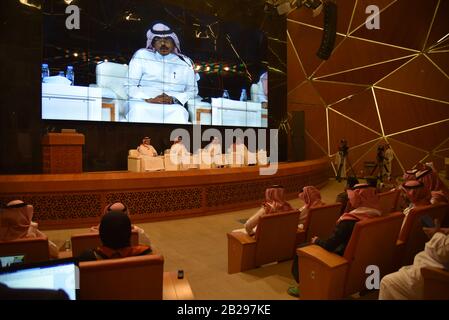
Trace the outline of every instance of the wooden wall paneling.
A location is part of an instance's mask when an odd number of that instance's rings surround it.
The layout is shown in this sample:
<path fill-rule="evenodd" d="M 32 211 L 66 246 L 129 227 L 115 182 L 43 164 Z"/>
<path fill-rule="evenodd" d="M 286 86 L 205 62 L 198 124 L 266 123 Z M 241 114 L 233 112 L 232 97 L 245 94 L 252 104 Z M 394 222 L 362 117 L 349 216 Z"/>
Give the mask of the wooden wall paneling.
<path fill-rule="evenodd" d="M 354 30 L 363 24 L 364 25 L 368 15 L 366 12 L 366 8 L 370 5 L 376 5 L 380 10 L 382 15 L 383 10 L 388 6 L 398 0 L 358 0 L 357 5 L 355 9 L 353 19 L 350 28 L 350 32 L 354 32 Z M 361 27 L 364 28 L 364 26 Z"/>
<path fill-rule="evenodd" d="M 388 141 L 395 153 L 396 157 L 398 157 L 404 167 L 405 170 L 411 169 L 422 159 L 427 155 L 427 152 L 418 149 L 413 147 L 413 145 L 407 145 L 401 142 L 391 138 L 389 138 Z"/>
<path fill-rule="evenodd" d="M 428 59 L 421 55 L 409 63 L 405 67 L 398 70 L 377 84 L 377 86 L 425 97 L 449 102 L 449 79 L 434 66 Z"/>
<path fill-rule="evenodd" d="M 449 120 L 442 123 L 433 125 L 402 133 L 393 135 L 392 138 L 411 145 L 415 146 L 424 150 L 432 150 L 448 137 L 449 133 Z"/>
<path fill-rule="evenodd" d="M 435 11 L 435 7 L 438 0 L 415 1 L 405 0 L 398 0 L 384 11 L 380 15 L 380 29 L 369 29 L 363 27 L 354 32 L 352 35 L 358 37 L 413 49 L 420 51 L 423 47 L 426 36 Z M 397 23 L 400 16 L 401 23 Z"/>
<path fill-rule="evenodd" d="M 438 9 L 427 41 L 426 49 L 431 47 L 436 44 L 438 40 L 445 36 L 448 32 L 449 27 L 447 21 L 449 21 L 449 1 L 443 1 L 440 1 Z"/>
<path fill-rule="evenodd" d="M 402 66 L 413 58 L 413 56 L 407 56 L 409 57 L 400 58 L 395 60 L 361 68 L 356 70 L 348 71 L 327 76 L 320 76 L 319 79 L 331 81 L 336 81 L 351 84 L 371 85 L 382 79 Z"/>
<path fill-rule="evenodd" d="M 306 105 L 323 105 L 323 102 L 316 89 L 309 81 L 303 83 L 295 89 L 289 92 L 287 96 L 288 102 L 297 104 Z"/>
<path fill-rule="evenodd" d="M 385 132 L 385 134 L 389 134 L 400 131 L 439 121 L 443 119 L 449 119 L 449 104 L 442 103 L 405 95 L 398 93 L 375 89 L 376 98 L 378 103 L 380 113 Z"/>
<path fill-rule="evenodd" d="M 294 72 L 289 72 L 288 77 L 287 88 L 287 92 L 291 91 L 301 84 L 305 79 L 306 81 L 306 76 L 302 70 L 299 59 L 294 50 L 293 45 L 289 39 L 287 45 L 287 69 Z"/>
<path fill-rule="evenodd" d="M 340 100 L 360 93 L 370 88 L 368 86 L 360 85 L 355 85 L 346 83 L 330 82 L 323 81 L 317 80 L 312 81 L 313 85 L 317 90 L 323 99 L 327 104 L 331 104 L 336 102 Z"/>
<path fill-rule="evenodd" d="M 381 134 L 382 132 L 377 112 L 376 107 L 375 101 L 371 90 L 367 90 L 355 95 L 351 98 L 340 102 L 332 106 L 331 108 L 339 112 L 364 125 Z"/>

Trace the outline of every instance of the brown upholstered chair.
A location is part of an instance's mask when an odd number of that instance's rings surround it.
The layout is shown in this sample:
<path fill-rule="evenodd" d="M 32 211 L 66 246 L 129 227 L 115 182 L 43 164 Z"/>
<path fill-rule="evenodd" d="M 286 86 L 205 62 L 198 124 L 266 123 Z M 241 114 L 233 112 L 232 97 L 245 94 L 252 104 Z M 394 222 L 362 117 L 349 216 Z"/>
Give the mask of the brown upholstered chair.
<path fill-rule="evenodd" d="M 84 300 L 126 300 L 130 299 L 139 300 L 162 300 L 163 288 L 163 276 L 164 258 L 160 255 L 146 255 L 119 259 L 112 259 L 96 261 L 82 262 L 79 264 L 80 274 L 80 298 Z"/>
<path fill-rule="evenodd" d="M 428 215 L 433 219 L 438 219 L 442 222 L 449 209 L 449 204 L 441 204 L 430 205 L 416 208 L 411 210 L 407 216 L 398 238 L 397 245 L 396 265 L 395 266 L 396 269 L 402 266 L 413 264 L 413 261 L 416 254 L 424 250 L 425 244 L 429 239 L 422 230 L 423 226 L 421 222 L 421 216 Z"/>
<path fill-rule="evenodd" d="M 398 210 L 398 203 L 400 192 L 399 190 L 390 190 L 390 191 L 379 193 L 379 200 L 381 208 L 381 212 L 384 214 L 390 213 L 394 212 Z"/>
<path fill-rule="evenodd" d="M 296 234 L 299 215 L 299 211 L 295 210 L 293 211 L 264 215 L 260 218 L 254 238 L 242 232 L 235 232 L 227 233 L 228 241 L 228 273 L 233 273 L 245 271 L 269 263 L 291 259 L 294 255 L 296 244 Z"/>
<path fill-rule="evenodd" d="M 388 268 L 395 253 L 396 241 L 403 219 L 403 215 L 400 211 L 388 215 L 359 222 L 355 226 L 343 256 L 329 252 L 317 245 L 312 245 L 297 249 L 300 279 L 299 290 L 301 299 L 341 299 L 352 294 L 366 290 L 365 282 L 367 278 L 366 268 L 370 265 L 375 265 L 379 267 L 380 277 L 388 273 Z"/>
<path fill-rule="evenodd" d="M 449 300 L 449 271 L 443 269 L 430 267 L 425 267 L 420 270 L 424 280 L 424 300 Z"/>
<path fill-rule="evenodd" d="M 341 203 L 334 203 L 336 204 L 331 204 L 313 208 L 311 208 L 304 224 L 304 228 L 297 231 L 296 243 L 299 244 L 309 241 L 313 236 L 317 236 L 321 238 L 325 238 L 331 235 L 336 225 L 337 220 L 339 219 L 342 205 Z"/>
<path fill-rule="evenodd" d="M 87 250 L 96 248 L 102 245 L 99 233 L 95 232 L 91 232 L 89 233 L 79 234 L 71 236 L 71 240 L 72 254 L 73 257 L 77 257 Z M 138 232 L 133 230 L 131 237 L 131 245 L 135 246 L 139 244 L 138 241 Z"/>
<path fill-rule="evenodd" d="M 13 256 L 24 255 L 24 261 L 25 263 L 45 261 L 49 260 L 49 245 L 47 237 L 39 237 L 35 238 L 26 238 L 14 240 L 12 241 L 0 242 L 0 256 Z"/>

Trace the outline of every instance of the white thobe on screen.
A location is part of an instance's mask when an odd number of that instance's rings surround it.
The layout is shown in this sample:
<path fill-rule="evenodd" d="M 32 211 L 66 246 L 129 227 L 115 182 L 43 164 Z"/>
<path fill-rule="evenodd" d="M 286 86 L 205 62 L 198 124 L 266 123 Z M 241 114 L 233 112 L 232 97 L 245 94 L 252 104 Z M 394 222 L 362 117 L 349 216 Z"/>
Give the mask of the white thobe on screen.
<path fill-rule="evenodd" d="M 188 123 L 188 112 L 183 105 L 190 99 L 194 98 L 198 92 L 194 70 L 190 59 L 184 56 L 181 57 L 175 54 L 169 54 L 164 56 L 146 49 L 140 49 L 134 55 L 130 62 L 128 74 L 129 98 L 129 106 L 128 121 L 133 122 L 176 123 Z M 148 103 L 143 100 L 147 99 L 154 98 L 164 93 L 176 99 L 181 103 L 169 104 L 160 104 Z"/>

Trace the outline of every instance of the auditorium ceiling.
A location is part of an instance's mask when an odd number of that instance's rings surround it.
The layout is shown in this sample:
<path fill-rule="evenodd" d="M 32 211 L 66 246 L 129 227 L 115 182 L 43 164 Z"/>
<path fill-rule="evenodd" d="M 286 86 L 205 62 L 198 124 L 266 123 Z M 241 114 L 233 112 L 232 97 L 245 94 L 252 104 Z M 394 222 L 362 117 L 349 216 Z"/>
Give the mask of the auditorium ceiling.
<path fill-rule="evenodd" d="M 444 158 L 449 156 L 449 0 L 347 0 L 338 2 L 338 13 L 337 36 L 333 53 L 327 61 L 321 60 L 316 56 L 323 35 L 323 14 L 313 18 L 311 10 L 301 8 L 290 13 L 287 20 L 288 102 L 288 112 L 305 111 L 306 127 L 306 155 L 309 160 L 325 155 L 333 159 L 336 154 L 340 138 L 346 138 L 350 147 L 349 159 L 357 174 L 369 175 L 364 162 L 375 161 L 378 144 L 390 143 L 395 155 L 392 174 L 400 174 L 420 161 L 434 161 L 438 169 L 443 169 Z M 366 8 L 373 4 L 379 7 L 379 29 L 368 29 L 365 24 L 367 17 Z"/>

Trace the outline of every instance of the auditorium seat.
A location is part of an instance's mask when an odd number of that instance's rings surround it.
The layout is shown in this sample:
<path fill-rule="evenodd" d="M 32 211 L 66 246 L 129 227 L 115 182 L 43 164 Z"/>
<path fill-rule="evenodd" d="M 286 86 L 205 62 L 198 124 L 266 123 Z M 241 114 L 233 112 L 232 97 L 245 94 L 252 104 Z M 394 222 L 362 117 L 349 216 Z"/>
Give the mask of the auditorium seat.
<path fill-rule="evenodd" d="M 304 224 L 304 228 L 302 229 L 298 228 L 297 233 L 296 239 L 296 243 L 299 244 L 310 241 L 313 236 L 317 236 L 323 239 L 329 237 L 332 233 L 340 216 L 341 207 L 341 203 L 336 203 L 327 205 L 311 208 Z"/>
<path fill-rule="evenodd" d="M 421 273 L 424 281 L 424 300 L 449 300 L 449 271 L 443 269 L 431 267 L 425 267 L 421 269 Z"/>
<path fill-rule="evenodd" d="M 343 256 L 329 252 L 317 245 L 312 245 L 297 249 L 300 279 L 299 287 L 300 299 L 341 299 L 355 293 L 366 290 L 365 282 L 368 276 L 366 272 L 367 267 L 371 265 L 377 266 L 380 272 L 379 279 L 388 272 L 386 271 L 395 253 L 395 245 L 403 219 L 403 215 L 400 211 L 388 215 L 359 222 L 355 226 Z"/>
<path fill-rule="evenodd" d="M 10 241 L 0 242 L 0 256 L 17 256 L 24 255 L 24 262 L 27 263 L 45 261 L 49 260 L 49 245 L 47 237 L 39 237 L 37 238 L 24 238 Z"/>
<path fill-rule="evenodd" d="M 400 191 L 398 190 L 390 190 L 390 191 L 379 193 L 379 200 L 381 208 L 381 212 L 384 214 L 395 212 L 397 209 Z"/>
<path fill-rule="evenodd" d="M 83 300 L 162 300 L 163 294 L 163 276 L 164 258 L 160 255 L 146 255 L 119 259 L 113 259 L 84 262 L 79 262 L 80 278 L 80 298 Z"/>
<path fill-rule="evenodd" d="M 71 238 L 72 256 L 77 257 L 87 250 L 96 248 L 102 245 L 99 233 L 95 232 L 88 233 L 72 235 Z M 138 235 L 138 231 L 133 231 L 131 235 L 131 245 L 139 245 Z"/>
<path fill-rule="evenodd" d="M 141 172 L 141 159 L 139 154 L 137 150 L 136 149 L 132 149 L 128 151 L 128 171 L 135 172 Z"/>
<path fill-rule="evenodd" d="M 299 216 L 299 212 L 296 210 L 293 211 L 264 215 L 260 218 L 254 238 L 242 232 L 233 232 L 227 233 L 228 241 L 228 274 L 240 272 L 273 262 L 291 259 L 294 255 L 296 244 L 296 233 Z"/>
<path fill-rule="evenodd" d="M 395 262 L 396 262 L 395 268 L 399 268 L 400 266 L 411 265 L 416 254 L 424 250 L 425 243 L 429 240 L 427 236 L 422 229 L 423 226 L 420 218 L 426 215 L 430 216 L 432 220 L 437 219 L 442 222 L 449 209 L 449 204 L 443 204 L 441 203 L 437 204 L 419 207 L 411 210 L 407 216 L 398 238 L 397 245 L 397 253 Z"/>

